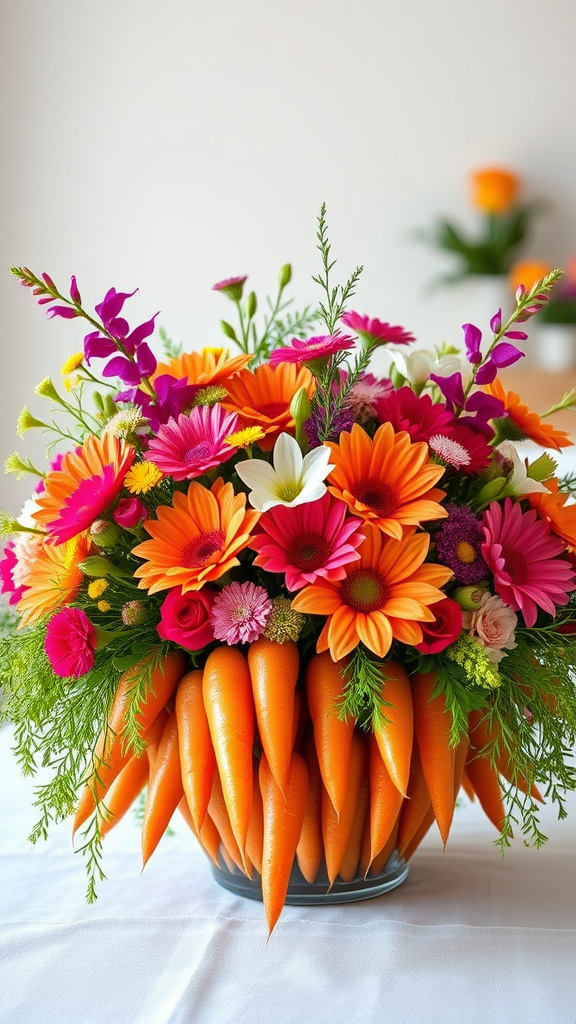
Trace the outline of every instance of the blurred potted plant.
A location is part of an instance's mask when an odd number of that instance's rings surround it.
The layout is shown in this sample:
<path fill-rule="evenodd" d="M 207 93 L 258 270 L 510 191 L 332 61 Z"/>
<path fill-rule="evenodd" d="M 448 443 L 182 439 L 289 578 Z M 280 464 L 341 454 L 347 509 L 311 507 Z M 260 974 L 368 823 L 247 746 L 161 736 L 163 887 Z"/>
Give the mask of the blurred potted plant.
<path fill-rule="evenodd" d="M 536 365 L 550 373 L 563 373 L 574 369 L 576 365 L 576 256 L 567 261 L 562 279 L 555 285 L 547 302 L 543 304 L 535 322 L 536 332 L 533 348 L 533 360 Z M 513 265 L 509 278 L 511 290 L 522 288 L 528 290 L 551 270 L 550 265 L 542 261 L 524 261 Z"/>

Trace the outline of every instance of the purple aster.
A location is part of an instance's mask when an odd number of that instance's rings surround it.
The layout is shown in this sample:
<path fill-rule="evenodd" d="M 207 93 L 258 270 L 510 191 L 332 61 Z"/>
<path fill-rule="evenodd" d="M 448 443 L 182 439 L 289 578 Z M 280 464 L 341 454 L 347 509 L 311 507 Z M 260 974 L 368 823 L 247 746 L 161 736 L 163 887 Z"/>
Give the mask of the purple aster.
<path fill-rule="evenodd" d="M 435 542 L 439 561 L 453 570 L 455 581 L 464 585 L 472 585 L 478 583 L 488 575 L 488 568 L 483 556 L 481 547 L 485 540 L 482 523 L 467 507 L 448 504 L 447 508 L 449 515 L 435 535 Z"/>

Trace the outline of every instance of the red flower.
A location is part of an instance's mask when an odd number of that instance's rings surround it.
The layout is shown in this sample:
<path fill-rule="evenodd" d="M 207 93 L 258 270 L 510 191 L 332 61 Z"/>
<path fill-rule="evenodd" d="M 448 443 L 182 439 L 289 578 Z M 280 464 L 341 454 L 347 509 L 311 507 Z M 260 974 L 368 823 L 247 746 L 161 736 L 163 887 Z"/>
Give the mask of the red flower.
<path fill-rule="evenodd" d="M 160 609 L 161 620 L 156 629 L 163 640 L 170 640 L 191 651 L 198 651 L 215 639 L 210 619 L 211 610 L 217 590 L 209 588 L 183 594 L 180 586 L 169 591 Z"/>
<path fill-rule="evenodd" d="M 463 617 L 461 608 L 453 599 L 445 598 L 433 606 L 432 610 L 435 616 L 435 622 L 424 622 L 420 623 L 423 635 L 423 639 L 421 643 L 415 645 L 417 650 L 424 654 L 438 654 L 457 640 L 463 627 Z"/>

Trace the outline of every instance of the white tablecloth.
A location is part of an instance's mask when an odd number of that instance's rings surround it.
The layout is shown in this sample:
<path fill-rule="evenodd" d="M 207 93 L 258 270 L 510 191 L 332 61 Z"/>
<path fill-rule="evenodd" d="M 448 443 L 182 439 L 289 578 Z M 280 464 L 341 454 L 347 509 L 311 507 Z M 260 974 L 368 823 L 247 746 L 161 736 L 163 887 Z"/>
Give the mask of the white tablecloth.
<path fill-rule="evenodd" d="M 72 852 L 68 823 L 56 828 L 48 842 L 31 848 L 26 839 L 34 819 L 30 782 L 21 778 L 10 750 L 10 732 L 0 730 L 0 1024 L 338 1024 L 494 1024 L 574 1024 L 576 1020 L 576 800 L 571 800 L 571 818 L 559 823 L 552 807 L 543 812 L 550 843 L 538 852 L 517 841 L 504 860 L 492 844 L 495 833 L 475 804 L 458 806 L 453 829 L 445 854 L 434 830 L 414 858 L 408 879 L 399 889 L 378 898 L 347 906 L 285 908 L 269 942 L 261 904 L 229 894 L 217 885 L 192 836 L 177 824 L 174 836 L 165 836 L 144 872 L 140 872 L 139 835 L 133 818 L 123 821 L 106 840 L 105 880 L 96 904 L 86 905 L 83 860 Z"/>

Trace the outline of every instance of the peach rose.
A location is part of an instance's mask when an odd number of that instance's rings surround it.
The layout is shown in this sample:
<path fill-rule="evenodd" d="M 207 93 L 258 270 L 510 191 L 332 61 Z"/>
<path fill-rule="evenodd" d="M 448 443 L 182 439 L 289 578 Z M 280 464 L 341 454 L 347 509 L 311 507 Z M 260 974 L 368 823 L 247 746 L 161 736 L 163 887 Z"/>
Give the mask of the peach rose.
<path fill-rule="evenodd" d="M 505 650 L 511 650 L 517 646 L 514 637 L 517 624 L 517 616 L 513 610 L 506 605 L 498 595 L 491 596 L 486 592 L 477 610 L 464 613 L 464 626 L 482 643 L 491 662 L 496 663 L 500 662 L 505 655 Z"/>

